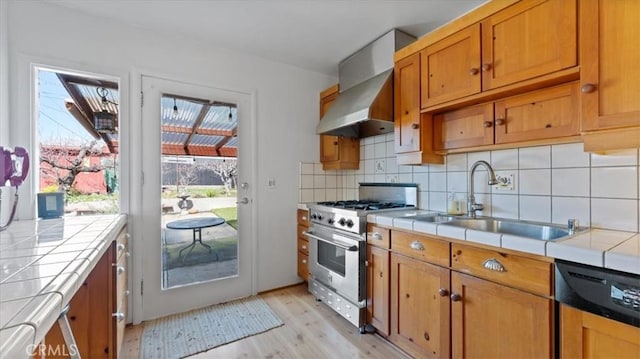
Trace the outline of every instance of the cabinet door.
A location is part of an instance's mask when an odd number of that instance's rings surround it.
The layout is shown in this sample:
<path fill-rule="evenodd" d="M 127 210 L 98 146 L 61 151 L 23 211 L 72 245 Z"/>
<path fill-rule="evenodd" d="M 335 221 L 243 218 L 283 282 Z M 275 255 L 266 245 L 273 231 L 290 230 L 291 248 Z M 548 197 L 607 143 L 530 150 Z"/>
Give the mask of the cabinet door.
<path fill-rule="evenodd" d="M 391 329 L 390 340 L 413 356 L 417 357 L 446 358 L 450 356 L 450 324 L 449 313 L 450 309 L 449 290 L 449 270 L 441 267 L 392 253 L 391 258 Z"/>
<path fill-rule="evenodd" d="M 579 135 L 579 103 L 578 82 L 532 92 L 526 94 L 495 102 L 495 143 L 505 143 Z"/>
<path fill-rule="evenodd" d="M 524 1 L 511 6 L 499 12 L 482 22 L 482 75 L 483 91 L 548 74 L 577 65 L 577 11 L 576 0 L 536 0 L 534 1 Z"/>
<path fill-rule="evenodd" d="M 553 354 L 553 309 L 553 300 L 545 298 L 456 272 L 451 272 L 452 356 L 456 358 L 551 358 Z"/>
<path fill-rule="evenodd" d="M 420 150 L 420 54 L 417 53 L 395 63 L 394 72 L 394 115 L 395 153 L 415 152 Z"/>
<path fill-rule="evenodd" d="M 336 161 L 339 160 L 339 140 L 338 136 L 320 135 L 320 162 Z M 338 89 L 336 85 L 321 94 L 320 107 L 320 119 L 324 115 L 333 104 L 338 94 Z"/>
<path fill-rule="evenodd" d="M 428 47 L 421 52 L 421 106 L 424 108 L 477 93 L 481 91 L 480 60 L 480 24 L 475 24 L 448 37 Z"/>
<path fill-rule="evenodd" d="M 309 262 L 308 254 L 305 254 L 301 252 L 298 252 L 298 264 L 297 268 L 298 274 L 303 280 L 308 281 L 309 279 L 308 260 Z"/>
<path fill-rule="evenodd" d="M 640 52 L 638 48 L 638 39 L 640 39 L 640 28 L 637 23 L 640 12 L 640 2 L 631 0 L 627 1 L 590 0 L 581 2 L 581 78 L 582 100 L 582 131 L 588 131 L 602 129 L 633 126 L 640 126 L 640 61 Z"/>
<path fill-rule="evenodd" d="M 367 245 L 367 280 L 366 284 L 367 294 L 367 322 L 374 326 L 381 335 L 389 336 L 389 308 L 390 262 L 389 251 L 371 245 Z"/>
<path fill-rule="evenodd" d="M 635 327 L 560 304 L 560 359 L 581 358 L 587 359 L 606 358 L 640 358 L 640 328 Z"/>
<path fill-rule="evenodd" d="M 434 147 L 437 149 L 451 149 L 475 146 L 490 145 L 494 143 L 493 110 L 493 103 L 486 104 L 464 108 L 434 115 Z"/>

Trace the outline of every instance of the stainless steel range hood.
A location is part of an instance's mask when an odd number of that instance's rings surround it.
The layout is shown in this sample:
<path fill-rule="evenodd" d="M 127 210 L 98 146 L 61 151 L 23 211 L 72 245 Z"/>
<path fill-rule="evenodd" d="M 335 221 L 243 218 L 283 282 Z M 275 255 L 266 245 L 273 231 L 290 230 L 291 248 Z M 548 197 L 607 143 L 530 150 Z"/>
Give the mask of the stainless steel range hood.
<path fill-rule="evenodd" d="M 336 100 L 321 120 L 316 129 L 316 134 L 334 135 L 361 138 L 386 133 L 393 131 L 393 56 L 396 51 L 414 41 L 415 37 L 394 29 L 387 33 L 344 60 L 339 65 L 339 78 L 340 92 Z"/>

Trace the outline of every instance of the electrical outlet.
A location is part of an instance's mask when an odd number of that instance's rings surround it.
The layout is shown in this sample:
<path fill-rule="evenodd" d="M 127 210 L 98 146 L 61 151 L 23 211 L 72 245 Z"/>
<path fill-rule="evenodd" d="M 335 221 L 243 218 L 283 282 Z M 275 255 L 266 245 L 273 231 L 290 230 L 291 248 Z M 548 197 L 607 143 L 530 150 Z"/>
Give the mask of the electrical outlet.
<path fill-rule="evenodd" d="M 500 191 L 515 191 L 515 174 L 513 173 L 500 172 L 496 172 L 496 179 L 498 180 L 498 184 L 494 185 L 493 188 Z"/>
<path fill-rule="evenodd" d="M 386 178 L 386 182 L 389 183 L 397 183 L 398 181 L 398 176 L 396 175 L 387 175 Z"/>
<path fill-rule="evenodd" d="M 275 188 L 276 186 L 276 182 L 275 178 L 268 178 L 268 188 Z"/>
<path fill-rule="evenodd" d="M 374 172 L 377 174 L 385 173 L 385 160 L 383 159 L 377 159 L 379 160 L 375 160 L 375 167 Z"/>

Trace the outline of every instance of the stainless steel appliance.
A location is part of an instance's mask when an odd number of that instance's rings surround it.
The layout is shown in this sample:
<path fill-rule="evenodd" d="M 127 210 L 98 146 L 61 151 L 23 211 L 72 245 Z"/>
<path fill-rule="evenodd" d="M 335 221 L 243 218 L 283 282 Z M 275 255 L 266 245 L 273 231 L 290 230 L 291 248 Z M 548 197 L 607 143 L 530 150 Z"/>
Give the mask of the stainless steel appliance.
<path fill-rule="evenodd" d="M 359 201 L 320 202 L 308 205 L 311 224 L 309 230 L 305 233 L 309 240 L 309 270 L 310 274 L 309 289 L 316 299 L 325 303 L 359 328 L 361 333 L 365 333 L 366 287 L 366 272 L 365 268 L 366 252 L 366 215 L 384 211 L 415 208 L 417 204 L 417 184 L 361 183 L 359 189 Z"/>
<path fill-rule="evenodd" d="M 556 300 L 572 307 L 638 327 L 640 327 L 640 276 L 632 274 L 565 261 L 556 260 L 556 278 L 555 282 Z"/>

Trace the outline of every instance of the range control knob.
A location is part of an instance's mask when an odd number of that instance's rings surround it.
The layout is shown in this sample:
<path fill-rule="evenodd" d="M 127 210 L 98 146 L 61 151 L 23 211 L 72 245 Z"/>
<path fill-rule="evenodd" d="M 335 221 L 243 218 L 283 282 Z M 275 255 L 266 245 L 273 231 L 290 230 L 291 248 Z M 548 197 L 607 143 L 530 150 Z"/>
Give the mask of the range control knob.
<path fill-rule="evenodd" d="M 329 218 L 328 220 L 328 224 L 333 225 L 335 221 L 333 218 Z"/>
<path fill-rule="evenodd" d="M 346 223 L 347 227 L 351 228 L 352 226 L 353 228 L 354 222 L 350 219 L 346 221 Z"/>
<path fill-rule="evenodd" d="M 324 217 L 320 214 L 318 214 L 317 217 L 318 220 L 322 220 L 323 218 Z"/>
<path fill-rule="evenodd" d="M 344 226 L 346 222 L 344 218 L 342 218 L 337 222 L 342 226 Z"/>
<path fill-rule="evenodd" d="M 315 213 L 311 213 L 310 218 L 315 220 L 316 218 L 317 220 L 317 214 Z"/>

